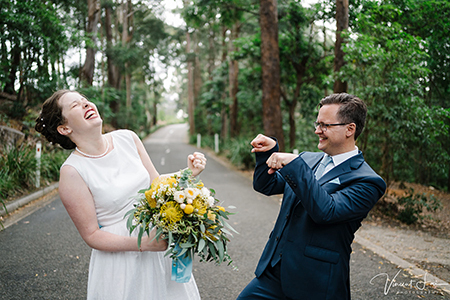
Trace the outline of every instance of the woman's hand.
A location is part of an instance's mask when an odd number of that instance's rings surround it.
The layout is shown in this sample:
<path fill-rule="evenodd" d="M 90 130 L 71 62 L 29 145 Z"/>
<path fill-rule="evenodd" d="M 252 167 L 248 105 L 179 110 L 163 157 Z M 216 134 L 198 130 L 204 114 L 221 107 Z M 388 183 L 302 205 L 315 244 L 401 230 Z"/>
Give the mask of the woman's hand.
<path fill-rule="evenodd" d="M 158 240 L 154 238 L 156 234 L 156 229 L 153 229 L 148 237 L 142 239 L 141 246 L 141 251 L 163 251 L 167 250 L 168 246 L 167 240 L 164 239 L 160 236 Z"/>
<path fill-rule="evenodd" d="M 194 154 L 189 155 L 187 160 L 188 168 L 192 170 L 193 174 L 193 176 L 197 176 L 198 175 L 205 169 L 207 160 L 203 153 L 197 152 L 192 153 Z"/>

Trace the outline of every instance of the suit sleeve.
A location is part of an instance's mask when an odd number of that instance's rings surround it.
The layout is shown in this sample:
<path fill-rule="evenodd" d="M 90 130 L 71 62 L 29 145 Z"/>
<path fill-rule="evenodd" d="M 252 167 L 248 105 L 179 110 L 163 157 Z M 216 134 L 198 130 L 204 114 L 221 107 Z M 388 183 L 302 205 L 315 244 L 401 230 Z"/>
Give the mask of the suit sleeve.
<path fill-rule="evenodd" d="M 334 185 L 325 184 L 321 186 L 316 179 L 311 169 L 300 156 L 279 171 L 294 192 L 309 215 L 316 223 L 323 224 L 341 223 L 364 218 L 384 193 L 386 186 L 383 180 L 374 172 L 369 168 L 371 172 L 357 170 L 353 171 L 355 175 L 351 181 L 347 182 L 338 188 L 329 188 Z"/>
<path fill-rule="evenodd" d="M 272 174 L 268 174 L 269 168 L 266 163 L 267 159 L 275 152 L 277 152 L 279 149 L 278 143 L 274 148 L 266 152 L 255 152 L 256 162 L 255 171 L 253 177 L 253 186 L 255 190 L 267 196 L 279 194 L 283 194 L 286 183 L 283 179 L 278 172 Z"/>

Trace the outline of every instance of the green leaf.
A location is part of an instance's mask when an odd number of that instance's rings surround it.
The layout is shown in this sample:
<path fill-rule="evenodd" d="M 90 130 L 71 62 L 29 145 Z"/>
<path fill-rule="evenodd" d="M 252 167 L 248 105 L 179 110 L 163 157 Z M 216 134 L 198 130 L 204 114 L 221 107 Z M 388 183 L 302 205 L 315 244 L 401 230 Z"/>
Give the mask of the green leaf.
<path fill-rule="evenodd" d="M 139 228 L 138 239 L 138 247 L 140 250 L 141 246 L 141 242 L 144 231 L 144 229 L 141 225 Z"/>
<path fill-rule="evenodd" d="M 206 244 L 205 240 L 204 239 L 200 239 L 198 245 L 198 252 L 201 252 L 205 246 Z"/>
<path fill-rule="evenodd" d="M 225 228 L 220 229 L 225 233 L 231 236 L 233 236 L 233 234 Z"/>
<path fill-rule="evenodd" d="M 232 226 L 228 224 L 229 223 L 224 220 L 221 220 L 223 225 L 226 227 L 227 227 L 234 232 L 238 234 L 239 234 Z"/>
<path fill-rule="evenodd" d="M 172 245 L 173 241 L 173 235 L 171 231 L 169 231 L 168 236 L 169 237 L 168 240 L 168 244 L 171 245 Z"/>
<path fill-rule="evenodd" d="M 210 243 L 208 243 L 208 247 L 210 251 L 210 252 L 214 259 L 216 258 L 217 254 L 214 244 L 214 242 Z"/>
<path fill-rule="evenodd" d="M 183 243 L 179 245 L 181 246 L 179 247 L 184 248 L 190 248 L 196 245 L 192 243 Z"/>
<path fill-rule="evenodd" d="M 183 248 L 177 255 L 177 257 L 180 257 L 188 251 L 188 248 Z"/>
<path fill-rule="evenodd" d="M 215 243 L 215 245 L 218 250 L 218 251 L 220 262 L 222 262 L 224 258 L 224 246 L 221 240 L 217 240 Z"/>

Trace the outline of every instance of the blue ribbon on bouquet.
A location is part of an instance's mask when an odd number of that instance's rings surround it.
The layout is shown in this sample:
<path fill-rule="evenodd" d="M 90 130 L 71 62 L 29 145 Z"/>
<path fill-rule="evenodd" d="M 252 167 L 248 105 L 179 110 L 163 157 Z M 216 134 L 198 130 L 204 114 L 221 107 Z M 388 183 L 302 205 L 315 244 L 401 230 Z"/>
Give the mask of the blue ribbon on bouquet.
<path fill-rule="evenodd" d="M 171 280 L 180 283 L 186 283 L 190 280 L 192 272 L 192 259 L 188 253 L 186 253 L 181 256 L 175 259 L 173 259 L 172 265 L 172 269 Z M 177 243 L 175 246 L 175 250 L 177 250 L 177 252 L 182 250 L 180 246 Z"/>

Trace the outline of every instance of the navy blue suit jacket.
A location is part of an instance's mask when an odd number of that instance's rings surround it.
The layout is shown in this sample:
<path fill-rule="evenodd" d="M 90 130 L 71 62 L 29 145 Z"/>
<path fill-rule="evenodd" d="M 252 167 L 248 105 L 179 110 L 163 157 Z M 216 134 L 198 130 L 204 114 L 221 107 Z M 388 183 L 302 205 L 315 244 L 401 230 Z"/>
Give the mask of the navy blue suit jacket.
<path fill-rule="evenodd" d="M 282 290 L 289 298 L 315 300 L 340 299 L 350 299 L 349 264 L 352 243 L 355 233 L 368 213 L 385 192 L 386 185 L 382 178 L 373 171 L 365 161 L 361 152 L 335 167 L 318 180 L 315 179 L 314 171 L 323 157 L 323 152 L 304 152 L 291 162 L 273 174 L 268 174 L 267 160 L 272 153 L 278 151 L 278 144 L 271 151 L 256 153 L 256 164 L 253 183 L 255 190 L 266 195 L 284 194 L 278 218 L 258 264 L 255 274 L 258 278 L 269 264 L 280 263 Z"/>

